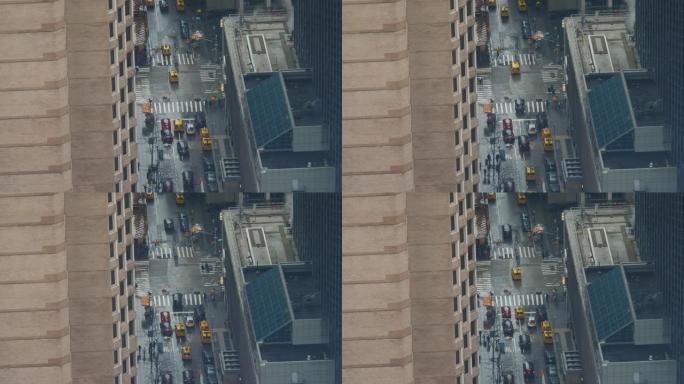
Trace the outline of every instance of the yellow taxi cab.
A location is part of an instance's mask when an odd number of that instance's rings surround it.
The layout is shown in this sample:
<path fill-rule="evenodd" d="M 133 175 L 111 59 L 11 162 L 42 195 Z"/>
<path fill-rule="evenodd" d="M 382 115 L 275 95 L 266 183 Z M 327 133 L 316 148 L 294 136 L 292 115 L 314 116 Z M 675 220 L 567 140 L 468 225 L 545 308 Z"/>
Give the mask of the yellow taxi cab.
<path fill-rule="evenodd" d="M 543 334 L 544 344 L 553 344 L 553 332 L 551 331 L 543 331 Z"/>
<path fill-rule="evenodd" d="M 211 342 L 211 332 L 208 330 L 204 331 L 201 331 L 201 340 L 203 344 L 210 344 Z"/>
<path fill-rule="evenodd" d="M 184 11 L 185 9 L 185 1 L 183 0 L 176 0 L 176 7 L 177 11 Z"/>
<path fill-rule="evenodd" d="M 181 133 L 185 131 L 185 122 L 184 120 L 179 118 L 174 120 L 174 132 L 181 132 Z"/>
<path fill-rule="evenodd" d="M 489 101 L 485 103 L 483 108 L 485 114 L 488 114 L 493 112 L 493 103 L 490 101 Z"/>
<path fill-rule="evenodd" d="M 171 54 L 171 46 L 168 44 L 163 44 L 162 47 L 162 54 L 165 56 L 170 56 Z"/>
<path fill-rule="evenodd" d="M 533 166 L 526 166 L 526 180 L 530 182 L 534 182 L 536 179 L 536 168 Z"/>
<path fill-rule="evenodd" d="M 488 7 L 496 7 L 496 0 L 487 0 Z"/>
<path fill-rule="evenodd" d="M 520 62 L 516 59 L 511 62 L 511 68 L 510 66 L 511 74 L 520 74 Z"/>
<path fill-rule="evenodd" d="M 145 192 L 145 198 L 147 201 L 151 201 L 154 200 L 154 192 L 148 190 L 148 191 Z"/>
<path fill-rule="evenodd" d="M 496 193 L 492 192 L 488 192 L 490 193 L 487 193 L 487 200 L 491 201 L 495 201 L 496 199 Z"/>
<path fill-rule="evenodd" d="M 518 5 L 519 11 L 527 11 L 527 4 L 526 0 L 518 0 Z"/>
<path fill-rule="evenodd" d="M 155 0 L 145 0 L 145 5 L 149 8 L 154 8 L 155 6 Z"/>
<path fill-rule="evenodd" d="M 502 6 L 500 10 L 500 14 L 501 18 L 508 18 L 509 16 L 509 10 L 508 6 Z"/>
<path fill-rule="evenodd" d="M 518 204 L 522 205 L 527 204 L 527 197 L 525 193 L 521 192 L 517 192 L 516 195 L 516 200 Z"/>
<path fill-rule="evenodd" d="M 175 197 L 177 205 L 178 204 L 184 204 L 185 202 L 184 193 L 180 192 L 178 193 L 176 193 Z"/>
<path fill-rule="evenodd" d="M 524 309 L 522 306 L 519 306 L 515 308 L 515 318 L 518 320 L 524 320 L 525 316 Z"/>
<path fill-rule="evenodd" d="M 204 320 L 200 321 L 200 330 L 203 331 L 209 331 L 209 327 L 208 322 L 209 321 Z"/>
<path fill-rule="evenodd" d="M 547 127 L 542 129 L 542 138 L 551 138 L 552 136 L 550 128 Z"/>
<path fill-rule="evenodd" d="M 172 83 L 178 83 L 179 81 L 179 75 L 178 71 L 174 68 L 170 68 L 168 72 L 169 80 Z"/>
<path fill-rule="evenodd" d="M 205 137 L 201 139 L 201 145 L 203 150 L 206 151 L 211 151 L 212 149 L 212 142 L 211 138 Z"/>
<path fill-rule="evenodd" d="M 544 138 L 543 141 L 544 151 L 552 151 L 554 150 L 553 139 L 551 138 Z"/>
<path fill-rule="evenodd" d="M 522 271 L 521 267 L 514 267 L 511 269 L 511 273 L 513 280 L 521 280 L 522 278 Z"/>
<path fill-rule="evenodd" d="M 205 138 L 209 138 L 210 136 L 209 131 L 207 127 L 202 127 L 204 128 L 200 128 L 200 137 Z"/>
<path fill-rule="evenodd" d="M 192 360 L 192 347 L 188 345 L 185 345 L 181 347 L 182 360 Z"/>
<path fill-rule="evenodd" d="M 141 298 L 141 305 L 144 307 L 149 307 L 150 305 L 150 297 L 148 294 L 144 294 Z"/>
<path fill-rule="evenodd" d="M 175 323 L 175 332 L 177 337 L 182 337 L 186 336 L 186 330 L 185 325 L 181 323 L 177 323 L 176 325 Z"/>
<path fill-rule="evenodd" d="M 551 332 L 552 330 L 550 322 L 548 320 L 544 320 L 542 323 L 541 327 L 543 331 L 546 331 Z"/>

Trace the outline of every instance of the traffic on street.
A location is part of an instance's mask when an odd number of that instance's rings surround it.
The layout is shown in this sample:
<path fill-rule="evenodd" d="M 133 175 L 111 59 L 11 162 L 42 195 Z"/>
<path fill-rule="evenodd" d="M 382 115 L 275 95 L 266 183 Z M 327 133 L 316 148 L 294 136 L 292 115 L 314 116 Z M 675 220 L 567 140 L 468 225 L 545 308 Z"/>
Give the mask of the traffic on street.
<path fill-rule="evenodd" d="M 480 374 L 482 383 L 516 383 L 533 382 L 558 383 L 553 333 L 554 327 L 567 327 L 567 313 L 565 306 L 565 275 L 563 259 L 560 250 L 561 212 L 549 208 L 546 194 L 500 193 L 479 193 L 476 214 L 478 226 L 478 243 L 477 280 L 481 359 Z"/>
<path fill-rule="evenodd" d="M 215 360 L 219 354 L 215 338 L 230 335 L 222 285 L 223 269 L 219 252 L 220 246 L 219 213 L 217 208 L 207 208 L 203 194 L 145 194 L 137 194 L 134 209 L 136 227 L 136 312 L 142 315 L 135 320 L 139 348 L 138 375 L 140 383 L 219 383 Z"/>
<path fill-rule="evenodd" d="M 217 173 L 218 155 L 216 149 L 218 139 L 224 141 L 227 130 L 223 108 L 220 68 L 218 61 L 219 30 L 217 19 L 209 17 L 197 4 L 185 4 L 184 0 L 166 1 L 136 0 L 135 10 L 136 28 L 136 117 L 142 123 L 136 137 L 139 147 L 139 171 L 145 175 L 145 191 L 166 192 L 219 192 Z"/>
<path fill-rule="evenodd" d="M 547 17 L 543 1 L 525 0 L 477 0 L 478 39 L 486 39 L 485 47 L 490 55 L 482 57 L 478 55 L 477 90 L 479 109 L 480 166 L 483 178 L 481 191 L 502 192 L 561 192 L 556 161 L 557 142 L 559 138 L 567 138 L 567 126 L 565 86 L 560 36 L 560 21 Z"/>

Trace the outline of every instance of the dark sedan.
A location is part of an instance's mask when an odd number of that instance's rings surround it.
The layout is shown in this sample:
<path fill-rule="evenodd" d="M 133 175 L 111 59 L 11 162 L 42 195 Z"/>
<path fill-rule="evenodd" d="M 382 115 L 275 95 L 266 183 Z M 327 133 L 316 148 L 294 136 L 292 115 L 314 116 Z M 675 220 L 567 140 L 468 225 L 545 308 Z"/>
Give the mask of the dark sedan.
<path fill-rule="evenodd" d="M 515 143 L 515 136 L 512 129 L 504 129 L 503 132 L 503 139 L 504 143 L 511 145 Z"/>
<path fill-rule="evenodd" d="M 173 137 L 172 131 L 169 129 L 162 129 L 161 134 L 162 142 L 166 144 L 170 144 L 172 143 L 174 138 Z"/>
<path fill-rule="evenodd" d="M 523 39 L 528 39 L 532 36 L 531 29 L 529 22 L 526 20 L 522 20 L 521 23 L 521 27 L 522 35 Z"/>
<path fill-rule="evenodd" d="M 183 213 L 179 213 L 179 218 L 180 228 L 181 232 L 186 233 L 190 231 L 189 221 L 187 215 Z"/>
<path fill-rule="evenodd" d="M 162 192 L 173 192 L 174 190 L 173 185 L 173 181 L 170 179 L 165 179 L 162 185 Z"/>
<path fill-rule="evenodd" d="M 170 323 L 168 322 L 162 322 L 161 324 L 160 322 L 160 327 L 162 335 L 166 337 L 171 337 L 173 334 L 173 329 Z"/>
<path fill-rule="evenodd" d="M 511 320 L 509 319 L 504 319 L 502 322 L 502 327 L 504 336 L 511 337 L 513 336 L 513 324 Z"/>
<path fill-rule="evenodd" d="M 515 110 L 516 116 L 520 116 L 524 115 L 526 111 L 526 107 L 525 100 L 521 98 L 515 100 Z"/>
<path fill-rule="evenodd" d="M 531 229 L 530 219 L 527 213 L 523 212 L 521 214 L 521 218 L 522 230 L 525 232 L 529 232 Z"/>

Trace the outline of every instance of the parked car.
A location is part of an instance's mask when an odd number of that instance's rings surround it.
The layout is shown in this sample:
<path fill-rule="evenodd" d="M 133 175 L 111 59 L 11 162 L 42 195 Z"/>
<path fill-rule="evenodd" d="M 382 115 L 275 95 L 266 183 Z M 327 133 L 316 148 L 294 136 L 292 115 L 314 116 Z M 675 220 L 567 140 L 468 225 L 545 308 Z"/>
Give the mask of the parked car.
<path fill-rule="evenodd" d="M 190 231 L 190 228 L 188 218 L 186 214 L 181 212 L 180 214 L 179 212 L 179 220 L 180 228 L 181 232 L 186 233 Z"/>
<path fill-rule="evenodd" d="M 540 131 L 545 128 L 548 128 L 548 119 L 546 113 L 542 112 L 541 112 L 537 114 L 535 122 L 536 127 L 537 131 Z"/>
<path fill-rule="evenodd" d="M 523 374 L 525 381 L 533 381 L 535 378 L 536 373 L 535 372 L 534 365 L 532 362 L 528 361 L 524 361 L 523 364 Z"/>
<path fill-rule="evenodd" d="M 169 118 L 162 118 L 161 121 L 161 130 L 171 130 L 171 122 Z"/>
<path fill-rule="evenodd" d="M 502 225 L 502 235 L 504 240 L 511 240 L 512 238 L 512 230 L 511 225 L 507 224 L 503 224 L 505 225 Z"/>
<path fill-rule="evenodd" d="M 173 295 L 173 307 L 172 307 L 174 311 L 181 311 L 183 308 L 183 295 L 180 293 L 176 293 L 174 294 Z"/>
<path fill-rule="evenodd" d="M 518 142 L 519 150 L 522 152 L 529 152 L 530 150 L 530 146 L 529 139 L 527 135 L 520 135 L 522 136 L 518 136 Z"/>
<path fill-rule="evenodd" d="M 512 129 L 504 129 L 503 132 L 503 140 L 505 144 L 512 145 L 515 143 L 515 136 Z"/>
<path fill-rule="evenodd" d="M 206 320 L 206 315 L 204 309 L 205 308 L 201 305 L 196 307 L 195 307 L 193 313 L 194 311 L 195 320 L 198 322 L 205 320 Z"/>
<path fill-rule="evenodd" d="M 218 192 L 218 186 L 216 177 L 216 173 L 212 171 L 213 172 L 206 172 L 206 180 L 208 191 L 209 192 Z"/>
<path fill-rule="evenodd" d="M 182 177 L 184 189 L 185 191 L 192 192 L 194 189 L 194 175 L 192 171 L 183 171 L 182 173 Z"/>
<path fill-rule="evenodd" d="M 160 321 L 161 323 L 165 322 L 169 322 L 170 324 L 171 320 L 170 313 L 167 311 L 162 311 L 160 314 Z"/>
<path fill-rule="evenodd" d="M 170 322 L 163 322 L 161 323 L 160 324 L 161 334 L 165 337 L 171 337 L 173 334 L 173 329 L 171 326 Z"/>
<path fill-rule="evenodd" d="M 195 121 L 194 123 L 196 129 L 200 129 L 206 127 L 206 116 L 204 112 L 197 112 L 194 117 Z"/>
<path fill-rule="evenodd" d="M 188 22 L 183 20 L 180 20 L 180 30 L 181 38 L 186 40 L 190 38 L 190 31 Z"/>
<path fill-rule="evenodd" d="M 216 370 L 214 366 L 212 365 L 207 365 L 206 364 L 205 369 L 206 377 L 205 375 L 206 380 L 205 382 L 209 384 L 218 384 L 218 380 Z"/>
<path fill-rule="evenodd" d="M 174 223 L 172 219 L 168 218 L 166 218 L 163 223 L 165 231 L 168 232 L 173 232 L 174 230 Z"/>
<path fill-rule="evenodd" d="M 193 384 L 195 383 L 194 378 L 194 373 L 193 371 L 188 369 L 189 370 L 185 370 L 182 372 L 183 384 Z"/>
<path fill-rule="evenodd" d="M 525 100 L 521 98 L 515 100 L 515 110 L 516 116 L 521 116 L 525 114 L 526 107 L 525 102 Z"/>
<path fill-rule="evenodd" d="M 526 212 L 521 212 L 521 220 L 522 230 L 525 232 L 529 232 L 531 229 L 531 224 L 529 216 Z"/>
<path fill-rule="evenodd" d="M 515 192 L 515 185 L 514 181 L 510 178 L 508 178 L 504 180 L 502 184 L 502 188 L 503 192 L 512 193 L 510 192 Z"/>
<path fill-rule="evenodd" d="M 512 337 L 513 335 L 513 324 L 511 320 L 509 319 L 504 319 L 502 322 L 503 335 L 505 336 Z"/>
<path fill-rule="evenodd" d="M 531 351 L 531 339 L 529 334 L 525 333 L 526 334 L 520 334 L 519 337 L 519 345 L 522 353 L 527 353 Z"/>
<path fill-rule="evenodd" d="M 508 129 L 512 130 L 513 128 L 512 120 L 509 118 L 504 118 L 502 121 L 502 126 L 504 130 Z"/>
<path fill-rule="evenodd" d="M 557 168 L 556 169 L 556 164 L 554 159 L 548 157 L 544 157 L 544 160 L 545 170 L 547 173 L 552 172 L 556 172 Z"/>
<path fill-rule="evenodd" d="M 556 360 L 554 352 L 547 350 L 545 350 L 544 353 L 544 357 L 545 363 L 547 366 L 550 365 L 554 365 L 556 364 Z"/>
<path fill-rule="evenodd" d="M 560 380 L 558 376 L 558 372 L 555 364 L 553 365 L 547 365 L 546 368 L 547 373 L 546 376 L 546 382 L 549 384 L 559 384 Z"/>
<path fill-rule="evenodd" d="M 506 318 L 510 319 L 512 314 L 511 313 L 511 308 L 508 306 L 502 306 L 501 309 L 502 318 Z"/>
<path fill-rule="evenodd" d="M 186 141 L 180 139 L 177 143 L 177 149 L 178 153 L 181 158 L 188 157 L 189 155 L 189 147 Z"/>
<path fill-rule="evenodd" d="M 170 144 L 172 143 L 174 138 L 171 130 L 169 129 L 162 129 L 161 134 L 161 138 L 163 143 L 166 144 Z"/>
<path fill-rule="evenodd" d="M 202 353 L 202 358 L 203 364 L 208 365 L 212 365 L 214 364 L 214 360 L 213 355 L 210 351 L 203 350 Z"/>
<path fill-rule="evenodd" d="M 521 27 L 522 35 L 523 39 L 528 39 L 532 36 L 531 29 L 529 22 L 526 20 L 522 20 L 521 23 Z"/>
<path fill-rule="evenodd" d="M 204 171 L 206 172 L 210 172 L 215 170 L 214 162 L 212 161 L 214 160 L 209 157 L 205 156 L 204 158 L 203 156 L 203 163 Z"/>
<path fill-rule="evenodd" d="M 173 192 L 174 190 L 173 186 L 173 182 L 170 178 L 166 178 L 168 179 L 165 179 L 162 185 L 162 192 Z"/>

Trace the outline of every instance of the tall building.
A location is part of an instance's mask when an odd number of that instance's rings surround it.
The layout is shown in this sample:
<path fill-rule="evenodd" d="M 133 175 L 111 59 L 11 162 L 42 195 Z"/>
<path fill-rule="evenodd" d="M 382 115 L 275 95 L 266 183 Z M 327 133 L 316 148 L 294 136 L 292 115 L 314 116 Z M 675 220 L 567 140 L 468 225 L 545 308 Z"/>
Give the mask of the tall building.
<path fill-rule="evenodd" d="M 341 239 L 341 195 L 337 193 L 293 193 L 293 214 L 292 225 L 295 244 L 301 259 L 312 264 L 313 276 L 320 291 L 324 318 L 327 322 L 327 333 L 329 337 L 329 354 L 335 361 L 335 383 L 341 383 L 341 321 L 342 271 L 341 252 L 342 248 Z"/>
<path fill-rule="evenodd" d="M 654 264 L 658 281 L 661 289 L 665 294 L 665 310 L 669 323 L 669 327 L 673 348 L 678 360 L 678 372 L 684 372 L 684 332 L 681 319 L 684 318 L 684 297 L 680 294 L 671 294 L 678 292 L 684 292 L 684 282 L 681 277 L 684 273 L 684 221 L 684 194 L 653 194 L 641 193 L 636 195 L 635 222 L 635 234 L 639 251 L 642 258 Z"/>
<path fill-rule="evenodd" d="M 344 383 L 477 383 L 479 374 L 475 271 L 475 231 L 474 195 L 479 183 L 476 105 L 475 18 L 473 1 L 408 0 L 401 2 L 344 2 L 343 7 L 343 101 L 342 280 L 342 375 Z"/>
<path fill-rule="evenodd" d="M 665 117 L 666 125 L 671 132 L 672 148 L 672 155 L 677 168 L 678 192 L 684 192 L 684 114 L 680 111 L 684 110 L 684 57 L 680 54 L 672 54 L 684 51 L 684 28 L 681 21 L 684 16 L 684 3 L 678 0 L 663 0 L 655 2 L 642 0 L 637 0 L 635 8 L 635 22 L 634 33 L 637 47 L 643 66 L 653 70 L 662 94 L 662 105 Z"/>
<path fill-rule="evenodd" d="M 134 311 L 132 195 L 137 181 L 134 105 L 133 13 L 131 1 L 86 1 L 64 0 L 50 3 L 19 0 L 2 5 L 3 22 L 0 43 L 4 50 L 0 68 L 3 78 L 0 88 L 0 154 L 5 161 L 0 172 L 0 319 L 4 326 L 0 333 L 0 349 L 12 352 L 0 359 L 3 383 L 135 383 L 137 342 L 134 332 Z"/>

